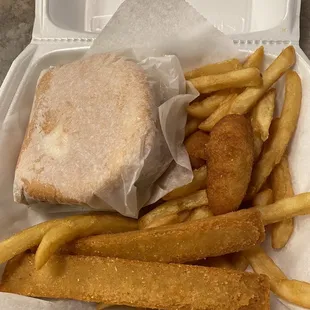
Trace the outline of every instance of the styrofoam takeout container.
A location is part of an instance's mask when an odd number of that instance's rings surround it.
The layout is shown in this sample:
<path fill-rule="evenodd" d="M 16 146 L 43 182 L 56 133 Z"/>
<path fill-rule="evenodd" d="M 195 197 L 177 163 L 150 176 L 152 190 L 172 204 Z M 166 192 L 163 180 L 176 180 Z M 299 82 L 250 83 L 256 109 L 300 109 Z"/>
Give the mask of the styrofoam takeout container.
<path fill-rule="evenodd" d="M 104 27 L 123 0 L 36 0 L 36 14 L 33 32 L 32 41 L 14 61 L 0 89 L 0 130 L 6 130 L 4 121 L 7 115 L 12 115 L 17 111 L 23 109 L 30 113 L 38 77 L 42 71 L 50 66 L 68 63 L 80 58 L 90 46 L 100 31 Z M 221 31 L 230 36 L 243 54 L 247 54 L 263 44 L 265 48 L 266 58 L 265 66 L 269 64 L 286 46 L 293 45 L 297 53 L 297 67 L 303 81 L 310 81 L 310 62 L 299 46 L 299 20 L 301 0 L 186 0 Z M 292 168 L 293 182 L 296 175 L 300 178 L 298 192 L 310 191 L 310 180 L 301 166 L 294 164 Z M 308 161 L 305 154 L 310 154 L 310 145 L 306 136 L 293 141 L 293 147 L 300 147 L 307 148 L 307 152 L 302 152 L 303 156 L 296 152 L 290 156 L 293 163 Z M 310 108 L 304 103 L 299 120 L 304 122 L 304 112 Z M 18 120 L 22 129 L 26 129 L 28 118 Z M 310 86 L 304 85 L 303 91 L 310 94 Z M 295 269 L 291 268 L 288 275 L 293 276 Z M 15 142 L 21 144 L 23 137 L 19 137 L 20 141 Z M 18 154 L 10 154 L 17 159 Z M 307 258 L 298 257 L 301 259 L 307 260 Z"/>
<path fill-rule="evenodd" d="M 15 59 L 0 89 L 0 126 L 10 109 L 19 108 L 22 100 L 22 108 L 31 108 L 36 82 L 41 71 L 53 65 L 67 63 L 80 58 L 89 47 L 100 31 L 124 0 L 36 0 L 36 12 L 32 40 L 22 53 Z M 291 44 L 295 46 L 300 58 L 305 61 L 304 66 L 308 66 L 309 61 L 299 46 L 299 19 L 301 0 L 213 0 L 188 0 L 195 8 L 220 30 L 231 37 L 241 50 L 247 52 L 255 50 L 257 46 L 264 45 L 267 53 L 271 56 L 277 55 L 282 49 Z"/>

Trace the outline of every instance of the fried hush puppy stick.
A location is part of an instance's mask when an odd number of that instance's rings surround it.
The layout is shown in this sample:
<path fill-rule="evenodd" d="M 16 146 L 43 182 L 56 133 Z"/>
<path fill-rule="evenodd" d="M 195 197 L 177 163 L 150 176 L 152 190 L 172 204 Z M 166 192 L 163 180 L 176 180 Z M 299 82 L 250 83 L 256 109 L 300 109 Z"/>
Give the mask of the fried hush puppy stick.
<path fill-rule="evenodd" d="M 2 281 L 1 291 L 36 297 L 68 299 L 73 299 L 90 302 L 101 302 L 111 305 L 125 305 L 129 306 L 162 309 L 232 310 L 243 309 L 260 310 L 269 309 L 269 282 L 267 276 L 239 272 L 231 270 L 184 265 L 155 263 L 108 258 L 79 256 L 53 256 L 41 270 L 35 270 L 34 255 L 26 254 L 13 259 L 7 264 Z"/>
<path fill-rule="evenodd" d="M 182 263 L 186 262 L 199 260 L 207 257 L 218 256 L 239 251 L 261 243 L 264 239 L 265 235 L 264 228 L 259 212 L 251 210 L 242 210 L 237 212 L 201 220 L 137 231 L 133 232 L 94 236 L 80 239 L 66 246 L 62 251 L 69 254 L 90 255 L 108 257 L 115 257 L 134 260 L 149 261 Z"/>

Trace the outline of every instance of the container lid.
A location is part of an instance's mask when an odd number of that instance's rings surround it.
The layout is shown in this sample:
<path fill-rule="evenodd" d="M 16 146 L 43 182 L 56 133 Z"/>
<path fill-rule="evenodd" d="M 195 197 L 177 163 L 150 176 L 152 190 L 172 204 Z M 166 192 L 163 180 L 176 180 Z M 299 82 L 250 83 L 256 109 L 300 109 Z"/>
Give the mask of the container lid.
<path fill-rule="evenodd" d="M 288 43 L 298 44 L 299 38 L 299 20 L 301 0 L 207 0 L 186 0 L 220 30 L 231 37 L 235 40 L 253 40 L 263 44 L 269 42 L 280 43 L 284 42 Z M 36 16 L 33 34 L 34 40 L 88 41 L 92 41 L 101 30 L 107 23 L 113 14 L 124 0 L 36 0 Z"/>

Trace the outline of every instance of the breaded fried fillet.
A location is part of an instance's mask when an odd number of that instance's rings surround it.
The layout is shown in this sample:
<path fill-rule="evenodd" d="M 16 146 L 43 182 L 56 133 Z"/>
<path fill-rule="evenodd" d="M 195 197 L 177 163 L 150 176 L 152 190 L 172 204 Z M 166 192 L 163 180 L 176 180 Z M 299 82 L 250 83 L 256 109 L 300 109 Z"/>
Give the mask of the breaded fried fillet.
<path fill-rule="evenodd" d="M 78 240 L 71 244 L 67 245 L 64 249 L 66 253 L 82 255 L 90 255 L 108 257 L 114 257 L 144 261 L 167 262 L 182 263 L 201 259 L 212 256 L 218 256 L 243 250 L 251 247 L 262 242 L 265 236 L 265 232 L 259 211 L 249 210 L 242 210 L 237 212 L 195 221 L 143 230 L 116 234 L 107 234 L 88 237 Z"/>
<path fill-rule="evenodd" d="M 207 150 L 207 193 L 209 201 L 209 207 L 215 215 L 222 214 L 237 210 L 245 196 L 250 179 L 253 165 L 254 156 L 253 135 L 250 123 L 244 116 L 238 115 L 228 115 L 216 124 L 211 132 Z"/>
<path fill-rule="evenodd" d="M 155 263 L 96 257 L 76 256 L 53 256 L 41 270 L 36 270 L 34 263 L 34 255 L 26 254 L 12 260 L 7 264 L 2 281 L 1 291 L 36 297 L 70 299 L 74 299 L 91 302 L 101 302 L 111 305 L 123 305 L 156 309 L 211 310 L 235 310 L 239 309 L 264 310 L 269 309 L 269 284 L 266 276 L 221 269 L 195 266 Z"/>

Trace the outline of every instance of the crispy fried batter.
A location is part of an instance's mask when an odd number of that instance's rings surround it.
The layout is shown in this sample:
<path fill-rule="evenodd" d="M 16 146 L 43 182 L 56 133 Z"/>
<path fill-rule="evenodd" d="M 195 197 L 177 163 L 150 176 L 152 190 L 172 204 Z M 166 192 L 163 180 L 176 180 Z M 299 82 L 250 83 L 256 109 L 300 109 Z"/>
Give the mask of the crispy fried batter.
<path fill-rule="evenodd" d="M 64 248 L 66 253 L 82 255 L 90 255 L 148 261 L 182 263 L 201 259 L 212 256 L 218 256 L 239 251 L 261 243 L 264 239 L 265 235 L 264 227 L 259 213 L 252 210 L 242 210 L 237 212 L 195 221 L 143 230 L 125 233 L 93 236 L 78 240 Z"/>
<path fill-rule="evenodd" d="M 1 291 L 36 297 L 74 299 L 91 302 L 101 302 L 111 305 L 125 305 L 130 306 L 162 309 L 205 310 L 265 310 L 269 309 L 269 282 L 266 276 L 221 269 L 195 266 L 154 263 L 107 258 L 79 256 L 55 256 L 39 271 L 34 268 L 34 255 L 26 254 L 14 259 L 7 264 L 1 287 Z"/>
<path fill-rule="evenodd" d="M 209 140 L 210 139 L 208 134 L 207 134 L 202 131 L 197 131 L 188 137 L 184 143 L 187 151 L 189 155 L 192 167 L 195 169 L 197 169 L 204 165 L 207 156 L 206 152 L 207 146 L 207 144 Z"/>
<path fill-rule="evenodd" d="M 236 115 L 230 115 L 225 117 L 215 126 L 210 135 L 207 151 L 207 192 L 209 200 L 209 204 L 210 208 L 215 215 L 222 214 L 232 211 L 237 210 L 245 195 L 250 180 L 254 157 L 253 140 L 253 133 L 249 122 L 244 116 Z"/>

